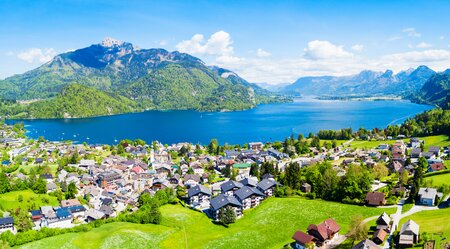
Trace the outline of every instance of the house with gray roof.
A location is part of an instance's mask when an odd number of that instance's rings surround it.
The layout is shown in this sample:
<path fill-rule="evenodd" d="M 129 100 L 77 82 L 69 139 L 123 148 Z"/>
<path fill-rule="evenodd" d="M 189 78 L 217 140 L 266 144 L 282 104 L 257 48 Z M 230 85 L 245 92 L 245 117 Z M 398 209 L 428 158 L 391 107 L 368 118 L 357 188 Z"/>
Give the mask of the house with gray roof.
<path fill-rule="evenodd" d="M 257 179 L 249 178 L 245 178 L 239 182 L 241 183 L 245 186 L 254 187 L 256 187 L 258 182 L 257 183 Z"/>
<path fill-rule="evenodd" d="M 216 197 L 212 198 L 210 202 L 210 209 L 211 217 L 215 220 L 219 220 L 220 218 L 220 210 L 224 208 L 231 208 L 235 213 L 236 217 L 238 217 L 242 216 L 242 205 L 234 196 L 230 196 L 223 194 L 221 194 Z"/>
<path fill-rule="evenodd" d="M 229 196 L 233 196 L 236 190 L 237 190 L 243 187 L 243 184 L 239 182 L 231 180 L 228 181 L 220 185 L 222 194 L 228 195 Z"/>
<path fill-rule="evenodd" d="M 245 186 L 235 191 L 235 195 L 237 199 L 241 202 L 243 210 L 244 210 L 258 206 L 265 196 L 261 191 L 254 187 Z"/>
<path fill-rule="evenodd" d="M 207 208 L 210 204 L 211 193 L 211 189 L 208 188 L 202 185 L 197 185 L 193 187 L 191 187 L 188 191 L 188 203 L 194 208 L 198 208 L 203 209 Z"/>
<path fill-rule="evenodd" d="M 351 248 L 354 249 L 381 249 L 381 247 L 376 244 L 371 240 L 367 239 L 363 240 Z"/>
<path fill-rule="evenodd" d="M 431 188 L 420 188 L 419 191 L 418 196 L 419 194 L 419 205 L 432 206 L 434 206 L 438 199 L 442 197 L 443 194 L 438 192 L 437 193 L 437 189 Z"/>
<path fill-rule="evenodd" d="M 273 196 L 274 191 L 277 184 L 278 183 L 274 180 L 270 179 L 263 179 L 257 184 L 257 188 L 267 197 Z"/>
<path fill-rule="evenodd" d="M 418 242 L 419 238 L 419 225 L 413 221 L 412 220 L 408 220 L 407 222 L 402 225 L 399 235 L 399 245 L 403 247 L 406 246 L 412 246 Z"/>

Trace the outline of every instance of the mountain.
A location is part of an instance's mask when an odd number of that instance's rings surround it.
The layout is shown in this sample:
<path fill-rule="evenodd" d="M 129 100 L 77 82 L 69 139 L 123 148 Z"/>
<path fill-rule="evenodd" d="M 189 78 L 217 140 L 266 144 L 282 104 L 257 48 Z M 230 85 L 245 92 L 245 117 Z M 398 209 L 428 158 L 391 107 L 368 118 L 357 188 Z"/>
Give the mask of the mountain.
<path fill-rule="evenodd" d="M 223 78 L 227 79 L 233 83 L 233 84 L 242 85 L 252 88 L 256 95 L 256 100 L 258 104 L 263 103 L 267 103 L 282 102 L 289 101 L 289 98 L 279 94 L 276 94 L 272 91 L 265 89 L 257 84 L 248 82 L 248 81 L 242 78 L 237 74 L 233 71 L 215 66 L 210 67 L 210 69 L 215 72 Z"/>
<path fill-rule="evenodd" d="M 91 87 L 102 92 L 107 95 L 114 96 L 119 99 L 133 101 L 135 106 L 134 110 L 161 109 L 190 109 L 207 111 L 248 109 L 256 106 L 261 98 L 275 101 L 279 100 L 260 90 L 256 85 L 247 82 L 238 76 L 224 77 L 207 67 L 203 61 L 188 54 L 177 52 L 170 52 L 163 49 L 142 49 L 130 43 L 107 38 L 99 44 L 57 55 L 49 62 L 35 69 L 19 75 L 12 76 L 0 82 L 0 98 L 4 100 L 44 100 L 61 96 L 61 91 L 72 84 L 78 84 Z M 110 114 L 104 110 L 99 115 Z"/>
<path fill-rule="evenodd" d="M 411 69 L 394 74 L 390 69 L 383 72 L 378 72 L 367 70 L 361 72 L 355 75 L 334 77 L 336 76 L 304 77 L 300 78 L 292 84 L 284 87 L 280 90 L 283 93 L 296 95 L 300 94 L 307 95 L 331 95 L 335 96 L 350 95 L 388 95 L 407 96 L 418 91 L 429 78 L 436 73 L 426 66 L 420 66 L 415 69 Z"/>
<path fill-rule="evenodd" d="M 447 104 L 450 100 L 450 74 L 447 73 L 448 70 L 444 72 L 436 74 L 429 79 L 423 86 L 417 94 L 413 97 L 415 101 L 427 104 L 432 104 L 437 105 L 443 107 L 447 107 Z"/>

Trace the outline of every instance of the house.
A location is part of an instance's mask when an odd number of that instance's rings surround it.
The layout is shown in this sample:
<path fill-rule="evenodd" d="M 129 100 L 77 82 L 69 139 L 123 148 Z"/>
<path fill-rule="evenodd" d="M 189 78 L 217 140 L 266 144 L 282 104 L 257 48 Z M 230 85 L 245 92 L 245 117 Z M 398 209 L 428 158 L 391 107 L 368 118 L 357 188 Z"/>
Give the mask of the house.
<path fill-rule="evenodd" d="M 445 167 L 443 163 L 441 162 L 438 162 L 430 164 L 428 168 L 428 172 L 434 172 L 439 171 L 445 169 Z"/>
<path fill-rule="evenodd" d="M 250 142 L 249 145 L 249 149 L 253 150 L 257 150 L 259 151 L 263 149 L 263 143 L 261 142 Z"/>
<path fill-rule="evenodd" d="M 191 187 L 188 191 L 188 201 L 191 206 L 195 208 L 197 207 L 202 209 L 208 207 L 210 203 L 211 194 L 211 190 L 208 188 L 202 185 L 195 185 L 197 186 Z"/>
<path fill-rule="evenodd" d="M 105 188 L 110 185 L 118 181 L 122 178 L 120 174 L 116 172 L 112 171 L 110 171 L 108 172 L 102 173 L 98 175 L 98 180 L 97 180 L 100 187 Z"/>
<path fill-rule="evenodd" d="M 428 152 L 432 153 L 433 154 L 437 157 L 440 155 L 440 147 L 438 146 L 430 146 L 428 150 Z"/>
<path fill-rule="evenodd" d="M 372 206 L 382 206 L 386 204 L 385 196 L 384 193 L 380 192 L 374 192 L 376 191 L 367 193 L 365 200 L 367 205 Z"/>
<path fill-rule="evenodd" d="M 399 234 L 399 246 L 405 247 L 406 246 L 412 247 L 414 244 L 418 242 L 419 238 L 419 225 L 413 221 L 412 220 L 408 220 L 407 222 L 403 224 Z"/>
<path fill-rule="evenodd" d="M 263 192 L 266 197 L 270 197 L 273 196 L 275 188 L 277 184 L 278 183 L 274 180 L 270 179 L 263 179 L 257 184 L 257 188 L 262 192 Z"/>
<path fill-rule="evenodd" d="M 223 208 L 231 208 L 234 212 L 236 216 L 236 217 L 240 217 L 242 214 L 242 206 L 240 202 L 233 196 L 229 196 L 224 194 L 221 194 L 216 197 L 211 199 L 210 204 L 210 210 L 212 218 L 217 221 L 220 220 L 220 210 Z"/>
<path fill-rule="evenodd" d="M 61 207 L 63 208 L 73 206 L 77 206 L 81 205 L 80 201 L 77 199 L 70 199 L 68 200 L 61 200 Z"/>
<path fill-rule="evenodd" d="M 195 174 L 201 175 L 205 172 L 201 164 L 199 163 L 195 164 L 192 167 L 193 170 Z"/>
<path fill-rule="evenodd" d="M 311 191 L 311 185 L 307 183 L 303 183 L 300 188 L 301 191 L 305 193 L 310 193 Z"/>
<path fill-rule="evenodd" d="M 316 238 L 319 245 L 328 244 L 328 242 L 334 239 L 338 234 L 341 228 L 340 227 L 333 219 L 330 218 L 317 225 L 311 224 L 307 227 L 308 234 Z"/>
<path fill-rule="evenodd" d="M 201 180 L 199 175 L 193 174 L 186 174 L 184 177 L 184 185 L 188 186 L 190 187 L 195 186 L 200 183 Z"/>
<path fill-rule="evenodd" d="M 363 240 L 356 245 L 351 248 L 353 249 L 381 249 L 381 247 L 376 244 L 371 240 L 367 239 Z"/>
<path fill-rule="evenodd" d="M 443 194 L 438 192 L 437 191 L 436 189 L 432 188 L 420 188 L 419 191 L 418 196 L 419 194 L 419 205 L 432 206 L 434 206 L 438 198 L 442 197 Z"/>
<path fill-rule="evenodd" d="M 390 232 L 391 224 L 391 219 L 387 213 L 385 212 L 377 218 L 376 223 L 376 229 L 379 230 L 384 230 L 388 232 Z"/>
<path fill-rule="evenodd" d="M 106 215 L 102 212 L 98 210 L 94 209 L 89 209 L 86 213 L 86 222 L 89 222 L 94 221 L 99 219 L 103 219 L 106 218 Z"/>
<path fill-rule="evenodd" d="M 268 149 L 268 155 L 269 155 L 279 160 L 284 159 L 290 157 L 287 154 L 280 152 L 272 148 Z"/>
<path fill-rule="evenodd" d="M 296 231 L 292 237 L 295 241 L 295 245 L 294 248 L 297 249 L 305 249 L 309 248 L 309 244 L 310 246 L 313 242 L 314 243 L 315 238 L 312 236 L 308 234 L 301 231 Z"/>
<path fill-rule="evenodd" d="M 48 182 L 46 183 L 47 193 L 49 193 L 55 191 L 57 189 L 57 185 L 53 182 Z"/>
<path fill-rule="evenodd" d="M 241 202 L 243 210 L 244 210 L 255 207 L 259 205 L 261 200 L 263 200 L 265 196 L 261 191 L 254 187 L 244 186 L 243 187 L 235 191 L 235 195 L 237 199 Z"/>
<path fill-rule="evenodd" d="M 242 186 L 256 187 L 258 182 L 257 181 L 256 179 L 250 178 L 245 178 L 239 182 L 242 184 L 244 185 Z"/>
<path fill-rule="evenodd" d="M 372 239 L 375 243 L 379 245 L 383 243 L 385 239 L 388 234 L 384 229 L 378 229 L 380 230 L 376 230 L 373 235 Z"/>
<path fill-rule="evenodd" d="M 2 233 L 6 231 L 10 231 L 13 232 L 14 230 L 14 221 L 13 217 L 3 217 L 5 218 L 0 218 L 0 233 Z"/>
<path fill-rule="evenodd" d="M 233 196 L 236 190 L 237 190 L 243 187 L 243 184 L 239 182 L 231 180 L 228 181 L 220 185 L 221 190 L 222 194 L 228 195 L 229 196 Z"/>
<path fill-rule="evenodd" d="M 414 148 L 412 149 L 410 155 L 411 153 L 411 158 L 418 158 L 420 157 L 422 152 L 421 148 Z"/>

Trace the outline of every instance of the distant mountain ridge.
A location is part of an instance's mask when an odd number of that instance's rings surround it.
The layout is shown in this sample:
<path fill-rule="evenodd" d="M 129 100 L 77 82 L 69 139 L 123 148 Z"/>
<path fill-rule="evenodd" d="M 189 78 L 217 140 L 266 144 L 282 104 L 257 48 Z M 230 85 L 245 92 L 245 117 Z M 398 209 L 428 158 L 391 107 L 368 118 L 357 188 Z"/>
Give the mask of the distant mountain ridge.
<path fill-rule="evenodd" d="M 162 49 L 142 49 L 130 43 L 119 41 L 111 38 L 107 38 L 99 44 L 57 55 L 49 62 L 33 70 L 0 81 L 0 98 L 4 100 L 20 100 L 47 99 L 60 96 L 61 91 L 71 84 L 78 84 L 93 88 L 115 96 L 122 97 L 135 102 L 136 110 L 159 109 L 189 109 L 206 111 L 225 110 L 241 110 L 255 107 L 257 104 L 275 101 L 285 101 L 274 94 L 244 80 L 236 74 L 228 70 L 230 76 L 222 77 L 224 70 L 219 75 L 218 70 L 208 68 L 200 59 L 185 53 L 181 53 L 177 51 L 172 52 Z"/>
<path fill-rule="evenodd" d="M 293 83 L 282 88 L 280 92 L 287 94 L 300 95 L 300 94 L 313 95 L 374 95 L 386 95 L 407 96 L 418 92 L 428 79 L 437 73 L 426 66 L 420 66 L 415 69 L 411 69 L 394 74 L 392 70 L 387 70 L 384 72 L 380 72 L 365 70 L 356 75 L 344 76 L 336 76 L 302 77 Z"/>

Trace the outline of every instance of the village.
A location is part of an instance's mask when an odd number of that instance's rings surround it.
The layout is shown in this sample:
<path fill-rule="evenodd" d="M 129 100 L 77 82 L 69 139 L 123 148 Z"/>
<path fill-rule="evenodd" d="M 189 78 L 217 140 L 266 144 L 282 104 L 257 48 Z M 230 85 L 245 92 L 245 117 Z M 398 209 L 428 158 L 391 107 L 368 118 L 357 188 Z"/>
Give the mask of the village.
<path fill-rule="evenodd" d="M 70 142 L 51 142 L 44 139 L 34 140 L 19 136 L 8 126 L 4 126 L 0 146 L 4 152 L 2 166 L 16 169 L 6 174 L 10 182 L 25 181 L 35 173 L 45 181 L 46 194 L 58 197 L 58 205 L 42 205 L 26 210 L 34 231 L 44 228 L 69 228 L 97 220 L 113 218 L 122 212 L 137 210 L 139 197 L 147 193 L 152 197 L 158 190 L 171 189 L 187 207 L 201 211 L 213 221 L 218 223 L 231 222 L 245 215 L 245 211 L 257 207 L 268 198 L 272 198 L 283 185 L 273 174 L 267 173 L 257 176 L 252 174 L 253 167 L 272 162 L 278 172 L 284 172 L 289 164 L 296 163 L 302 168 L 321 162 L 331 162 L 339 177 L 345 175 L 347 166 L 351 164 L 362 164 L 372 167 L 381 163 L 391 175 L 413 177 L 418 165 L 426 163 L 426 172 L 446 171 L 444 160 L 448 155 L 448 149 L 430 145 L 427 151 L 423 150 L 423 141 L 417 138 L 385 138 L 392 143 L 380 143 L 376 148 L 351 148 L 346 141 L 332 148 L 310 147 L 308 153 L 292 156 L 261 142 L 252 142 L 243 147 L 227 148 L 219 153 L 208 153 L 208 146 L 183 143 L 164 145 L 158 142 L 147 144 L 142 141 L 125 141 L 115 148 L 105 145 L 74 144 Z M 380 207 L 380 215 L 376 220 L 376 228 L 371 238 L 362 240 L 353 247 L 357 249 L 370 248 L 389 248 L 394 238 L 398 247 L 412 247 L 419 242 L 419 226 L 412 219 L 400 225 L 400 214 L 387 215 Z M 340 225 L 331 217 L 320 223 L 298 228 L 292 236 L 293 242 L 292 246 L 298 249 L 316 247 L 331 248 L 345 240 L 345 235 L 340 235 Z M 363 205 L 374 207 L 389 205 L 400 207 L 408 199 L 412 186 L 405 186 L 396 181 L 388 193 L 382 190 L 389 184 L 376 179 L 372 184 L 371 191 L 367 193 Z M 447 201 L 444 194 L 435 188 L 420 187 L 415 205 L 433 209 Z M 18 232 L 13 210 L 4 210 L 3 216 L 0 220 L 0 232 L 10 231 L 14 234 Z M 302 194 L 308 195 L 313 187 L 307 182 L 301 182 Z M 37 168 L 37 171 L 30 171 L 29 168 Z M 61 164 L 62 157 L 68 159 Z"/>

